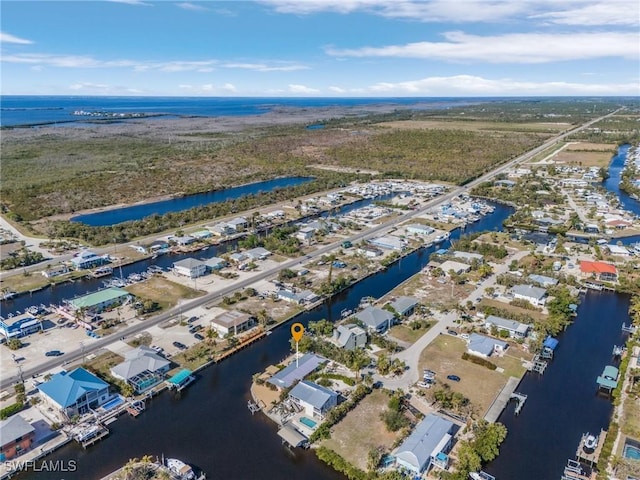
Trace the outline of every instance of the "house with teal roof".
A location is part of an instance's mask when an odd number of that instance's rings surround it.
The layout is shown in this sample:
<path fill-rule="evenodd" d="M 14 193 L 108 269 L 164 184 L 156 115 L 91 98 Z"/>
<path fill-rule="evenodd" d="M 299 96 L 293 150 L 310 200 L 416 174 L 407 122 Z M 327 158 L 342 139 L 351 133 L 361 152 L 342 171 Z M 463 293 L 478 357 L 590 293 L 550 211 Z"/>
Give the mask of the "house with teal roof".
<path fill-rule="evenodd" d="M 64 371 L 53 375 L 49 381 L 41 383 L 38 388 L 44 406 L 51 409 L 62 423 L 77 415 L 82 415 L 98 408 L 110 399 L 109 384 L 83 368 L 78 368 L 69 372 Z"/>

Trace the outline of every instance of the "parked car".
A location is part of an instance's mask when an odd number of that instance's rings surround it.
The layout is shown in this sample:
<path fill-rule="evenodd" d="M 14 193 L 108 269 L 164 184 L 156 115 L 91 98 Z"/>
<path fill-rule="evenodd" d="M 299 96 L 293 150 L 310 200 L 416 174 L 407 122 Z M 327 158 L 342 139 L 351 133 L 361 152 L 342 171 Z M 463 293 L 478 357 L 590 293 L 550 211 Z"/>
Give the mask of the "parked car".
<path fill-rule="evenodd" d="M 187 321 L 187 323 L 191 323 L 197 320 L 198 318 L 197 316 L 194 316 L 190 317 Z"/>
<path fill-rule="evenodd" d="M 204 340 L 204 336 L 198 333 L 195 333 L 194 336 L 196 339 L 201 341 Z"/>
<path fill-rule="evenodd" d="M 448 334 L 453 336 L 457 336 L 457 332 L 453 330 L 448 330 L 447 332 Z"/>
<path fill-rule="evenodd" d="M 176 341 L 174 341 L 173 344 L 175 347 L 181 350 L 183 350 L 187 348 L 183 343 Z"/>
<path fill-rule="evenodd" d="M 57 350 L 46 351 L 45 355 L 49 357 L 55 357 L 63 355 L 63 352 Z"/>
<path fill-rule="evenodd" d="M 194 325 L 196 326 L 191 326 L 189 329 L 189 333 L 195 333 L 199 331 L 203 328 L 202 325 Z"/>
<path fill-rule="evenodd" d="M 456 375 L 447 375 L 447 379 L 453 381 L 458 382 L 460 381 L 460 377 Z"/>
<path fill-rule="evenodd" d="M 150 348 L 155 351 L 155 352 L 160 353 L 163 351 L 163 348 L 155 345 L 151 345 Z"/>

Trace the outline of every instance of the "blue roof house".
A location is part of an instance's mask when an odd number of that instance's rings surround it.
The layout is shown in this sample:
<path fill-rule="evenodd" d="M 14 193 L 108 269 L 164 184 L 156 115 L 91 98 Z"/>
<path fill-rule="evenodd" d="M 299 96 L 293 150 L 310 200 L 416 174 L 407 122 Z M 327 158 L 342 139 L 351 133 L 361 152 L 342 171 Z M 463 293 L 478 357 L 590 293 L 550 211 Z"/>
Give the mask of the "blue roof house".
<path fill-rule="evenodd" d="M 78 368 L 70 372 L 63 372 L 53 375 L 50 380 L 39 385 L 38 389 L 44 404 L 52 409 L 60 420 L 64 422 L 76 415 L 83 415 L 99 407 L 110 399 L 109 390 L 109 384 L 105 382 L 90 372 L 82 368 Z"/>
<path fill-rule="evenodd" d="M 455 433 L 455 424 L 443 418 L 433 414 L 429 414 L 418 424 L 414 430 L 399 447 L 395 454 L 397 464 L 417 475 L 421 475 L 423 472 L 428 471 L 433 464 L 442 457 L 441 453 L 447 453 L 451 446 L 453 436 Z"/>
<path fill-rule="evenodd" d="M 306 414 L 321 420 L 324 419 L 324 415 L 332 408 L 336 406 L 338 397 L 337 393 L 327 388 L 309 381 L 303 380 L 296 385 L 289 393 L 289 398 L 296 404 L 303 408 Z"/>

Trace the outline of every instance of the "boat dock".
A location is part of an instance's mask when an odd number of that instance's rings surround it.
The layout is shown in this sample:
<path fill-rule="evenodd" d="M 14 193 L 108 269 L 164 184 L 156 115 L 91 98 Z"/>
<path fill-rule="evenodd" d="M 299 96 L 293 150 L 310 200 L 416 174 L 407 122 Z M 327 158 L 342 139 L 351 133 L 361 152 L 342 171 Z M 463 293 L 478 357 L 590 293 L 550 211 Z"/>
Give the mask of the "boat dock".
<path fill-rule="evenodd" d="M 563 475 L 560 480 L 591 480 L 595 479 L 595 473 L 589 468 L 577 461 L 569 459 L 564 469 Z"/>
<path fill-rule="evenodd" d="M 186 369 L 182 369 L 176 374 L 170 378 L 166 381 L 170 389 L 175 389 L 179 392 L 185 388 L 190 384 L 195 381 L 195 377 L 192 375 L 192 371 Z"/>
<path fill-rule="evenodd" d="M 127 411 L 131 416 L 136 417 L 145 410 L 146 406 L 145 407 L 145 402 L 141 400 L 131 403 L 126 409 Z"/>
<path fill-rule="evenodd" d="M 515 392 L 510 395 L 509 400 L 513 399 L 517 401 L 517 404 L 514 413 L 517 416 L 520 412 L 524 405 L 527 398 L 527 395 L 516 392 Z"/>
<path fill-rule="evenodd" d="M 85 449 L 96 443 L 103 438 L 109 435 L 110 431 L 106 426 L 98 423 L 98 424 L 80 426 L 74 427 L 70 433 L 73 438 Z"/>
<path fill-rule="evenodd" d="M 501 391 L 494 400 L 484 417 L 485 420 L 491 423 L 496 422 L 514 393 L 520 381 L 520 379 L 516 377 L 510 377 Z"/>
<path fill-rule="evenodd" d="M 588 434 L 583 434 L 577 448 L 576 455 L 576 459 L 580 462 L 584 463 L 590 466 L 593 466 L 597 463 L 603 447 L 607 432 L 602 429 L 598 437 L 598 441 L 597 445 L 594 450 L 590 453 L 586 452 L 583 446 Z"/>
<path fill-rule="evenodd" d="M 247 406 L 253 416 L 253 414 L 260 411 L 261 409 L 261 407 L 257 404 L 250 400 L 249 400 L 247 404 Z"/>

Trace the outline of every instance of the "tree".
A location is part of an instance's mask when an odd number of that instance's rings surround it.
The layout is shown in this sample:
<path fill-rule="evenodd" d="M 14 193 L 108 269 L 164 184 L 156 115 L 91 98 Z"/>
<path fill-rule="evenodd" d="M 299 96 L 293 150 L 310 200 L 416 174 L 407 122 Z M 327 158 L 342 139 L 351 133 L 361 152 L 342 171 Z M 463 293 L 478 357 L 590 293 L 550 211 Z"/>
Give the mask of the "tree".
<path fill-rule="evenodd" d="M 351 351 L 348 365 L 354 372 L 356 376 L 356 382 L 359 381 L 360 376 L 359 374 L 360 370 L 370 363 L 370 359 L 367 353 L 363 349 L 357 348 Z"/>
<path fill-rule="evenodd" d="M 474 439 L 472 443 L 473 448 L 477 453 L 483 462 L 489 462 L 495 459 L 499 453 L 499 447 L 506 437 L 507 433 L 506 427 L 500 423 L 490 423 L 482 419 L 473 427 Z"/>

